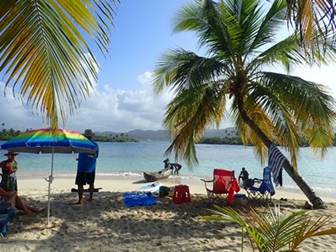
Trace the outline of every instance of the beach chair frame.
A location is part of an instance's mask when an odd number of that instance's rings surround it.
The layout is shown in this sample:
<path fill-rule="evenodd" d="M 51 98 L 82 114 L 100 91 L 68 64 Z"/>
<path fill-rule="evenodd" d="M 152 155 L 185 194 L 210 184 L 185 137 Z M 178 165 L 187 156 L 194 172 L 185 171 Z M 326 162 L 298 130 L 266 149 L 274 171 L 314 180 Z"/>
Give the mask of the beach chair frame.
<path fill-rule="evenodd" d="M 231 189 L 234 184 L 235 180 L 234 171 L 221 169 L 214 169 L 213 175 L 213 179 L 209 180 L 201 179 L 204 183 L 208 198 L 211 203 L 216 199 L 228 199 L 228 202 L 229 201 L 228 197 Z M 212 186 L 212 187 L 208 186 L 211 182 Z"/>
<path fill-rule="evenodd" d="M 252 186 L 250 187 L 244 188 L 247 193 L 248 199 L 253 200 L 259 200 L 272 201 L 272 197 L 275 193 L 273 185 L 271 178 L 271 172 L 269 168 L 265 167 L 263 171 L 263 179 L 258 179 L 259 184 L 260 182 L 260 187 L 256 187 Z"/>
<path fill-rule="evenodd" d="M 272 201 L 272 195 L 269 191 L 265 191 L 264 193 L 259 192 L 261 191 L 256 190 L 252 190 L 249 188 L 248 188 L 244 190 L 246 190 L 248 199 L 253 200 L 259 200 Z"/>

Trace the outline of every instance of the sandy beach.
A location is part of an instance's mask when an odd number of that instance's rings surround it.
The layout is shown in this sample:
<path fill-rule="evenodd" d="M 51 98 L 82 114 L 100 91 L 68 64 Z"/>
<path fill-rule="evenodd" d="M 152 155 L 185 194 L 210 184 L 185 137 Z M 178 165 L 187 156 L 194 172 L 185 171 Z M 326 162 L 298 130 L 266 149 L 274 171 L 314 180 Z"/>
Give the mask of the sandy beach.
<path fill-rule="evenodd" d="M 72 205 L 76 200 L 77 194 L 69 192 L 74 185 L 74 178 L 56 178 L 52 186 L 52 219 L 49 229 L 46 224 L 46 212 L 35 216 L 18 215 L 11 226 L 8 238 L 1 240 L 0 251 L 240 251 L 240 228 L 234 224 L 226 223 L 204 222 L 200 216 L 210 215 L 208 202 L 203 185 L 198 179 L 187 179 L 192 195 L 192 202 L 188 204 L 178 205 L 173 204 L 170 198 L 161 199 L 156 206 L 128 208 L 124 206 L 122 199 L 122 192 L 137 190 L 142 184 L 137 183 L 140 177 L 97 177 L 96 187 L 103 187 L 102 191 L 95 194 L 94 202 L 86 202 L 81 206 Z M 37 206 L 46 206 L 47 184 L 42 178 L 33 178 L 29 179 L 20 179 L 19 184 L 20 194 L 24 196 L 25 201 Z M 294 192 L 278 191 L 276 198 L 287 198 L 288 201 L 273 200 L 273 204 L 280 204 L 282 211 L 294 211 L 304 206 L 304 196 Z M 336 236 L 327 236 L 322 238 L 306 240 L 300 251 L 334 251 L 336 244 Z M 328 205 L 327 210 L 310 211 L 314 216 L 327 215 L 336 216 L 336 200 L 327 197 Z M 162 181 L 163 185 L 186 184 L 185 180 L 176 178 L 168 181 Z M 246 251 L 249 251 L 249 247 L 246 243 Z"/>

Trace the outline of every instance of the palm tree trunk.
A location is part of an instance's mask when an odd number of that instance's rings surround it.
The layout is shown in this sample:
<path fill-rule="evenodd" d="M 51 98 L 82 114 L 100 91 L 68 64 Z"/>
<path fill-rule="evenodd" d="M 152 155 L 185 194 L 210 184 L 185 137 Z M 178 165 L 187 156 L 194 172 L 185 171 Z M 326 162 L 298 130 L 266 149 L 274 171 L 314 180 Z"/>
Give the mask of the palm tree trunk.
<path fill-rule="evenodd" d="M 312 189 L 305 181 L 301 176 L 293 167 L 290 163 L 286 157 L 283 167 L 288 174 L 302 191 L 313 205 L 314 209 L 319 209 L 326 208 L 325 204 L 324 203 L 320 197 L 318 197 Z M 243 106 L 243 102 L 242 98 L 238 98 L 238 108 L 241 116 L 245 123 L 258 135 L 265 145 L 266 145 L 268 149 L 272 143 L 272 142 L 263 132 L 258 126 L 248 115 L 245 110 Z"/>

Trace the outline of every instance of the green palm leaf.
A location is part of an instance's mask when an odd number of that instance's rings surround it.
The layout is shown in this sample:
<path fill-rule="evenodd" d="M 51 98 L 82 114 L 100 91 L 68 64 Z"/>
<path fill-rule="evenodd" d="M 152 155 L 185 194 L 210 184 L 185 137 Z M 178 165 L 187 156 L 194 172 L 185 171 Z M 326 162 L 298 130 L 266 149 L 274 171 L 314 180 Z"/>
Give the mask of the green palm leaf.
<path fill-rule="evenodd" d="M 2 33 L 0 40 L 0 70 L 5 76 L 7 86 L 12 86 L 14 92 L 18 91 L 21 96 L 30 104 L 37 108 L 49 120 L 52 127 L 56 128 L 61 120 L 65 120 L 68 114 L 78 107 L 82 99 L 89 94 L 97 77 L 98 66 L 90 47 L 86 41 L 88 36 L 94 39 L 101 50 L 105 52 L 109 43 L 109 32 L 115 1 L 89 0 L 63 1 L 57 0 L 45 0 L 25 1 L 1 1 L 0 7 L 2 14 L 0 21 L 0 29 Z"/>
<path fill-rule="evenodd" d="M 167 153 L 174 151 L 176 158 L 180 157 L 182 152 L 185 154 L 181 156 L 188 160 L 190 164 L 197 161 L 194 143 L 199 141 L 205 128 L 211 125 L 218 125 L 220 122 L 225 110 L 225 95 L 222 94 L 226 92 L 225 86 L 219 89 L 216 82 L 211 83 L 205 83 L 181 92 L 172 100 L 165 115 L 165 126 L 171 130 L 171 135 L 173 139 L 172 143 L 167 150 Z"/>
<path fill-rule="evenodd" d="M 313 218 L 308 212 L 301 211 L 285 214 L 281 214 L 279 209 L 271 209 L 263 212 L 252 209 L 246 213 L 228 208 L 222 208 L 215 205 L 215 210 L 210 210 L 214 215 L 202 217 L 205 221 L 218 221 L 233 222 L 239 225 L 242 229 L 242 237 L 245 233 L 250 241 L 252 247 L 264 252 L 285 251 L 297 251 L 302 243 L 309 238 L 317 236 L 332 235 L 336 235 L 336 228 L 329 225 L 333 224 L 330 217 L 325 216 Z"/>
<path fill-rule="evenodd" d="M 220 76 L 224 77 L 232 71 L 227 65 L 214 58 L 208 58 L 200 56 L 192 52 L 186 51 L 182 49 L 171 51 L 163 56 L 160 61 L 154 74 L 154 81 L 155 85 L 154 87 L 157 92 L 161 92 L 166 86 L 174 89 L 177 93 L 201 84 L 205 81 L 213 80 Z"/>
<path fill-rule="evenodd" d="M 257 49 L 261 46 L 266 45 L 271 42 L 273 41 L 273 36 L 276 35 L 277 30 L 283 25 L 283 21 L 285 16 L 286 2 L 285 0 L 275 0 L 264 17 L 262 17 L 256 34 L 254 34 L 254 38 L 251 40 L 253 41 L 250 47 L 250 48 L 249 52 L 253 52 L 252 51 Z"/>
<path fill-rule="evenodd" d="M 306 137 L 312 147 L 319 148 L 323 151 L 332 144 L 333 134 L 332 125 L 335 114 L 334 108 L 335 104 L 333 97 L 320 85 L 312 82 L 306 81 L 298 77 L 268 72 L 263 72 L 260 80 L 263 86 L 275 95 L 283 105 L 283 109 L 287 109 L 301 130 L 302 134 Z M 320 125 L 320 127 L 316 127 L 316 125 Z"/>
<path fill-rule="evenodd" d="M 251 70 L 256 69 L 265 64 L 274 64 L 278 63 L 284 65 L 289 72 L 291 65 L 296 65 L 308 63 L 310 62 L 310 58 L 305 54 L 304 50 L 300 47 L 299 43 L 299 39 L 297 35 L 292 35 L 273 45 L 264 51 L 259 54 L 251 63 L 250 61 L 249 67 Z"/>

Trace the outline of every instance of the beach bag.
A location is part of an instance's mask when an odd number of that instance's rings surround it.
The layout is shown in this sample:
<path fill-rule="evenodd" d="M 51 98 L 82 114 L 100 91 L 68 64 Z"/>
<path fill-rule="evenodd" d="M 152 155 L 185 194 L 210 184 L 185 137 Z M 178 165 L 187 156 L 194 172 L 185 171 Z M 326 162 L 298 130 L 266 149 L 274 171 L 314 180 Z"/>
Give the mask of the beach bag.
<path fill-rule="evenodd" d="M 136 193 L 124 193 L 123 196 L 124 204 L 128 207 L 143 206 L 147 206 L 156 205 L 157 201 L 155 197 L 150 193 L 138 193 L 134 192 Z"/>
<path fill-rule="evenodd" d="M 159 197 L 162 198 L 163 198 L 169 195 L 170 191 L 170 188 L 165 186 L 160 186 L 159 191 Z"/>

